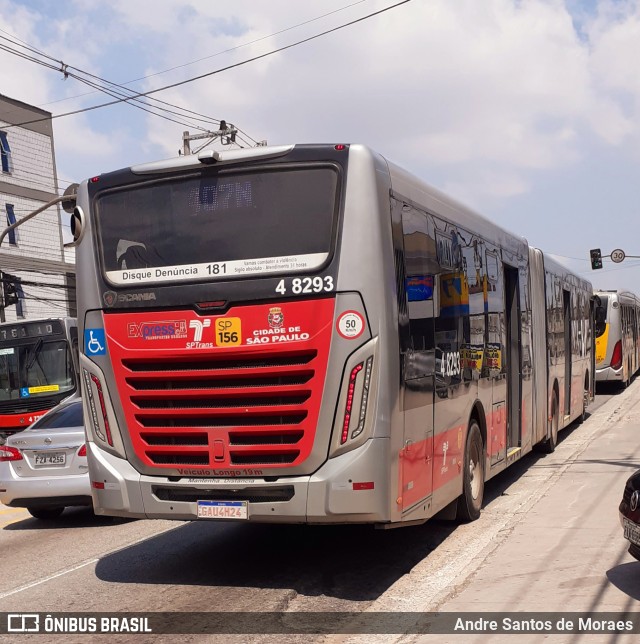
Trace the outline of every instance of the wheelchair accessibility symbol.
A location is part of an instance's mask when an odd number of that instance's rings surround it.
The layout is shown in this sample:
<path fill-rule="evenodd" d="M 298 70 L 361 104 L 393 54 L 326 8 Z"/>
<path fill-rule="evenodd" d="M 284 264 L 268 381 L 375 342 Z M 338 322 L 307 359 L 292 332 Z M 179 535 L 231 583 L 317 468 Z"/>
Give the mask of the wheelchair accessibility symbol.
<path fill-rule="evenodd" d="M 102 355 L 106 355 L 106 342 L 104 329 L 85 329 L 84 333 L 85 347 L 85 355 L 93 356 Z"/>

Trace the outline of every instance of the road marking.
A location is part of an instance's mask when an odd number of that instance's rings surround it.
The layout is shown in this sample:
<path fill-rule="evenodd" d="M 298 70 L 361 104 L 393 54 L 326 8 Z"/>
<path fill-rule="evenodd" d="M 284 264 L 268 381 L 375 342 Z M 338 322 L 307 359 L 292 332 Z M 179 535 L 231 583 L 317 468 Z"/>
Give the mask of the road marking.
<path fill-rule="evenodd" d="M 0 511 L 0 515 L 12 515 L 12 518 L 6 517 L 7 520 L 0 523 L 0 529 L 12 524 L 22 521 L 31 517 L 26 508 L 7 508 Z"/>
<path fill-rule="evenodd" d="M 108 556 L 122 551 L 130 547 L 154 538 L 158 536 L 178 529 L 184 526 L 182 522 L 176 526 L 172 526 L 144 538 L 138 539 L 103 553 L 97 557 L 86 560 L 81 563 L 62 570 L 39 580 L 24 585 L 0 594 L 0 600 L 48 582 L 52 580 L 76 571 L 82 568 L 96 563 L 101 559 Z"/>

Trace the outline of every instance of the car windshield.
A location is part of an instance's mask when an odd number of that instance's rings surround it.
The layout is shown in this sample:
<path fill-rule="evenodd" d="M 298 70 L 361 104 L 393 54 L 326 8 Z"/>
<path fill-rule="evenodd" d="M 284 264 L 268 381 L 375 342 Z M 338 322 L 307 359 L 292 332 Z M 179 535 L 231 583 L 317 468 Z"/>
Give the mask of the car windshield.
<path fill-rule="evenodd" d="M 83 413 L 81 400 L 70 404 L 64 404 L 59 406 L 31 425 L 30 429 L 54 429 L 83 426 Z"/>

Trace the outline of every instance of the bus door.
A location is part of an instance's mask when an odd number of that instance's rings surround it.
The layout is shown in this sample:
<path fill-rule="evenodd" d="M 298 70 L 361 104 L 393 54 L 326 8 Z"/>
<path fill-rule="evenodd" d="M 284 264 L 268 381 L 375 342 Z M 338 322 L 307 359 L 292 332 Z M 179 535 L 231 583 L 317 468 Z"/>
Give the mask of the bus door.
<path fill-rule="evenodd" d="M 435 364 L 433 302 L 433 277 L 406 277 L 405 343 L 402 357 L 403 385 L 404 432 L 401 454 L 401 479 L 402 483 L 401 508 L 403 512 L 432 495 L 433 483 L 434 394 Z"/>
<path fill-rule="evenodd" d="M 564 355 L 565 357 L 564 372 L 565 381 L 564 386 L 564 415 L 569 417 L 571 410 L 571 388 L 572 366 L 571 309 L 571 293 L 567 290 L 563 290 L 563 311 L 564 333 Z"/>
<path fill-rule="evenodd" d="M 506 361 L 507 393 L 507 453 L 519 447 L 521 440 L 521 352 L 520 319 L 519 276 L 517 268 L 504 264 L 505 288 Z"/>
<path fill-rule="evenodd" d="M 396 266 L 398 281 L 398 314 L 399 342 L 401 357 L 401 393 L 404 422 L 403 444 L 400 450 L 399 475 L 400 494 L 398 502 L 403 513 L 432 496 L 433 484 L 434 420 L 434 398 L 436 362 L 434 316 L 437 305 L 434 301 L 437 297 L 436 273 L 438 266 L 435 255 L 433 224 L 425 212 L 404 201 L 392 198 L 392 211 L 394 242 L 396 246 Z"/>
<path fill-rule="evenodd" d="M 416 350 L 410 349 L 403 355 L 404 405 L 404 433 L 401 454 L 401 479 L 402 483 L 401 508 L 403 512 L 431 496 L 433 489 L 434 385 L 435 352 L 431 350 Z M 433 329 L 433 319 L 429 323 Z"/>

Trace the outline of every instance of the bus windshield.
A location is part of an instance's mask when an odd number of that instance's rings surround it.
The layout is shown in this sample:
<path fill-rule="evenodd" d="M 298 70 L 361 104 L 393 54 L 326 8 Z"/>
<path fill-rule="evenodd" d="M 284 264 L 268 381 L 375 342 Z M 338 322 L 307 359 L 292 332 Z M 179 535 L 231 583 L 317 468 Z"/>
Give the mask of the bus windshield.
<path fill-rule="evenodd" d="M 0 348 L 0 400 L 15 400 L 70 391 L 75 388 L 73 363 L 68 343 L 64 341 L 45 341 L 39 339 L 32 343 Z"/>
<path fill-rule="evenodd" d="M 112 284 L 121 285 L 170 281 L 192 281 L 237 278 L 249 275 L 311 270 L 322 266 L 329 256 L 336 218 L 338 174 L 334 167 L 316 166 L 309 168 L 292 168 L 182 177 L 106 191 L 97 197 L 96 208 L 103 265 L 106 277 Z"/>

